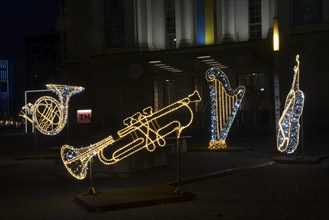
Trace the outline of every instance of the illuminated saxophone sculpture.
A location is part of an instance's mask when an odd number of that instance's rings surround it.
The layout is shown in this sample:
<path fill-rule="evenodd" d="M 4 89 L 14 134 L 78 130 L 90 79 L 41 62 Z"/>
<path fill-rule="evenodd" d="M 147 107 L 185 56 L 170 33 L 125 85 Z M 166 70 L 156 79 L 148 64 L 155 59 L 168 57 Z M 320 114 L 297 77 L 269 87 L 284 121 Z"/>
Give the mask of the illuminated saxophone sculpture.
<path fill-rule="evenodd" d="M 294 153 L 297 148 L 299 141 L 299 135 L 300 125 L 299 123 L 301 114 L 302 114 L 304 103 L 304 94 L 299 88 L 299 55 L 297 55 L 296 58 L 297 65 L 294 68 L 294 75 L 293 79 L 292 86 L 286 98 L 285 105 L 284 109 L 278 123 L 278 128 L 279 126 L 277 137 L 277 149 L 281 152 L 285 152 L 289 154 Z"/>
<path fill-rule="evenodd" d="M 217 68 L 210 68 L 205 75 L 206 80 L 210 83 L 210 91 L 211 113 L 211 139 L 209 143 L 209 150 L 215 150 L 222 149 L 227 147 L 226 140 L 228 133 L 236 115 L 246 90 L 244 86 L 240 86 L 233 90 L 231 89 L 229 81 L 225 73 L 221 70 Z"/>
<path fill-rule="evenodd" d="M 66 124 L 68 116 L 68 105 L 70 97 L 75 94 L 82 92 L 84 88 L 80 86 L 73 86 L 54 84 L 47 84 L 46 87 L 50 90 L 57 94 L 59 98 L 59 102 L 54 98 L 50 96 L 43 96 L 36 100 L 34 104 L 29 103 L 22 107 L 22 109 L 19 115 L 27 120 L 33 124 L 42 134 L 49 135 L 55 135 L 59 133 L 63 129 Z M 31 117 L 27 116 L 31 114 Z"/>
<path fill-rule="evenodd" d="M 200 94 L 196 91 L 195 91 L 187 97 L 173 103 L 155 112 L 154 113 L 152 107 L 148 107 L 143 110 L 142 113 L 138 112 L 132 116 L 124 120 L 123 123 L 126 127 L 117 132 L 117 137 L 110 136 L 96 143 L 86 147 L 77 148 L 67 145 L 62 146 L 61 151 L 61 158 L 66 168 L 72 176 L 80 180 L 85 178 L 87 174 L 87 170 L 88 162 L 96 155 L 98 155 L 99 160 L 106 165 L 112 165 L 129 156 L 145 148 L 150 152 L 153 152 L 157 147 L 162 147 L 166 145 L 166 141 L 165 138 L 176 131 L 177 138 L 179 138 L 182 130 L 190 126 L 193 120 L 193 112 L 189 104 L 201 101 Z M 181 113 L 184 119 L 184 122 L 174 118 L 174 113 Z M 112 147 L 107 148 L 110 144 Z M 109 159 L 106 155 L 110 155 Z"/>

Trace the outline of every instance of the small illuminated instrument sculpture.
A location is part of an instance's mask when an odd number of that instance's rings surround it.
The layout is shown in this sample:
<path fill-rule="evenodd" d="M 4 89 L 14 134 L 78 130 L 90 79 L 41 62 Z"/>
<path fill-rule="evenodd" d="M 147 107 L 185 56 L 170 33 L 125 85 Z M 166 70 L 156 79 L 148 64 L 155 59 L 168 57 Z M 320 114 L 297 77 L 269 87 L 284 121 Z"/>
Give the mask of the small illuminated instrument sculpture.
<path fill-rule="evenodd" d="M 294 68 L 294 74 L 293 79 L 292 86 L 286 98 L 285 105 L 284 109 L 278 123 L 278 128 L 279 126 L 277 137 L 277 149 L 281 152 L 285 152 L 289 154 L 293 153 L 297 148 L 299 141 L 299 134 L 300 126 L 299 122 L 303 110 L 304 102 L 304 94 L 299 88 L 299 55 L 297 55 L 296 58 L 297 65 Z"/>
<path fill-rule="evenodd" d="M 231 89 L 229 81 L 225 73 L 221 70 L 217 68 L 210 68 L 205 75 L 206 80 L 210 83 L 210 92 L 211 114 L 211 139 L 209 143 L 209 149 L 214 150 L 222 149 L 227 147 L 226 140 L 228 134 L 231 126 L 233 122 L 239 108 L 241 102 L 245 93 L 245 86 L 240 86 L 233 90 Z"/>
<path fill-rule="evenodd" d="M 153 152 L 157 147 L 162 147 L 166 145 L 166 141 L 165 138 L 176 131 L 177 138 L 179 138 L 182 130 L 190 126 L 193 120 L 193 112 L 189 104 L 201 101 L 200 94 L 196 91 L 195 91 L 187 97 L 173 103 L 155 112 L 154 113 L 152 107 L 148 107 L 128 118 L 123 121 L 123 123 L 126 127 L 117 132 L 117 137 L 110 136 L 96 143 L 86 147 L 77 148 L 67 145 L 62 146 L 61 151 L 61 158 L 66 168 L 72 176 L 80 180 L 85 178 L 87 174 L 87 170 L 88 162 L 96 155 L 98 155 L 99 160 L 106 165 L 112 165 L 129 156 L 145 148 L 150 152 Z M 175 114 L 172 113 L 178 113 L 183 116 L 184 120 L 175 119 Z M 110 158 L 109 158 L 105 155 L 110 155 Z M 107 148 L 110 144 L 112 147 Z"/>
<path fill-rule="evenodd" d="M 22 109 L 19 115 L 27 120 L 33 124 L 42 134 L 49 135 L 55 135 L 59 133 L 63 129 L 66 124 L 68 116 L 68 105 L 70 97 L 75 94 L 82 92 L 84 88 L 80 86 L 74 86 L 54 84 L 47 84 L 46 87 L 53 92 L 56 93 L 59 98 L 59 102 L 54 98 L 50 96 L 43 96 L 36 100 L 34 104 L 29 103 L 22 107 Z M 31 117 L 27 116 L 31 114 Z"/>

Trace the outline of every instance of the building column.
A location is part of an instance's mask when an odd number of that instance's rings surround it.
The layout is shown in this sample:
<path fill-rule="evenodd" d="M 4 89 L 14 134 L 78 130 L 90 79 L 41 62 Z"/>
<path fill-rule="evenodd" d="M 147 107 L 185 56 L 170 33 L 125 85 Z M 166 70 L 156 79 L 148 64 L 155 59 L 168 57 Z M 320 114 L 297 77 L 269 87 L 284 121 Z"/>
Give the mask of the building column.
<path fill-rule="evenodd" d="M 235 36 L 235 0 L 222 0 L 222 41 L 223 43 L 228 42 L 232 42 L 236 41 Z"/>
<path fill-rule="evenodd" d="M 147 0 L 137 0 L 136 3 L 136 7 L 135 11 L 136 13 L 136 17 L 135 28 L 137 36 L 137 42 L 139 47 L 143 50 L 148 50 L 153 47 L 152 46 L 152 17 L 151 5 L 151 1 Z"/>
<path fill-rule="evenodd" d="M 215 43 L 221 43 L 222 37 L 222 19 L 223 15 L 222 4 L 222 0 L 220 0 L 215 2 L 215 12 L 216 28 Z"/>
<path fill-rule="evenodd" d="M 154 33 L 152 37 L 153 39 L 153 44 L 155 48 L 153 49 L 158 50 L 165 49 L 166 45 L 165 44 L 165 17 L 164 0 L 155 0 L 157 1 L 152 1 L 152 28 Z"/>
<path fill-rule="evenodd" d="M 261 23 L 262 31 L 262 39 L 266 39 L 272 31 L 272 25 L 273 19 L 275 16 L 275 10 L 274 12 L 275 6 L 273 6 L 275 3 L 275 1 L 274 1 L 265 0 L 261 2 L 261 19 L 262 25 Z M 270 4 L 272 4 L 272 7 L 270 7 Z"/>
<path fill-rule="evenodd" d="M 193 41 L 194 43 L 193 36 L 194 36 L 193 25 L 194 17 L 193 19 L 194 10 L 193 5 L 193 1 L 189 0 L 181 0 L 175 2 L 175 6 L 176 28 L 176 38 L 177 46 L 178 48 L 185 47 L 193 46 Z"/>

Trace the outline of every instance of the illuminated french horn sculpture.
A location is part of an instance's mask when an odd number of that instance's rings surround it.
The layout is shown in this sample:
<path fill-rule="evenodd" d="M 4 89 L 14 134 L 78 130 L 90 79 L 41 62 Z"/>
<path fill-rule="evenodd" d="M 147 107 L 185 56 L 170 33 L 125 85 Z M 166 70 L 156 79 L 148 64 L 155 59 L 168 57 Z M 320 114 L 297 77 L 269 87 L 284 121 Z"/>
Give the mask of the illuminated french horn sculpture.
<path fill-rule="evenodd" d="M 46 87 L 53 92 L 59 97 L 59 102 L 54 98 L 50 96 L 43 96 L 37 99 L 34 104 L 29 103 L 22 107 L 22 109 L 19 114 L 20 116 L 24 118 L 35 126 L 42 134 L 49 135 L 55 135 L 59 133 L 65 126 L 67 122 L 68 114 L 69 100 L 72 95 L 82 92 L 84 88 L 80 86 L 74 86 L 54 84 L 47 84 Z"/>
<path fill-rule="evenodd" d="M 233 90 L 232 90 L 228 79 L 225 73 L 221 69 L 217 68 L 210 68 L 205 75 L 206 80 L 211 84 L 209 85 L 210 91 L 211 115 L 211 139 L 209 143 L 209 150 L 215 150 L 222 149 L 227 147 L 226 140 L 228 134 L 231 126 L 237 113 L 246 90 L 244 86 L 240 86 Z"/>
<path fill-rule="evenodd" d="M 86 147 L 77 148 L 67 145 L 62 146 L 61 151 L 61 158 L 66 168 L 72 176 L 80 180 L 85 178 L 87 174 L 87 170 L 88 162 L 97 154 L 99 159 L 104 165 L 112 165 L 133 154 L 143 149 L 147 149 L 149 152 L 153 152 L 157 147 L 164 147 L 166 144 L 166 137 L 169 135 L 174 133 L 179 139 L 182 130 L 190 126 L 193 120 L 193 111 L 189 105 L 192 103 L 201 101 L 200 94 L 196 91 L 195 91 L 187 97 L 173 103 L 155 112 L 154 113 L 152 107 L 145 108 L 142 112 L 138 112 L 123 121 L 125 128 L 118 131 L 116 137 L 110 136 L 96 143 Z M 174 118 L 178 113 L 183 119 Z"/>
<path fill-rule="evenodd" d="M 300 123 L 299 123 L 302 113 L 304 105 L 304 94 L 299 88 L 299 55 L 297 55 L 296 58 L 297 65 L 294 68 L 294 73 L 292 85 L 290 90 L 286 98 L 285 102 L 285 106 L 281 116 L 278 122 L 278 128 L 279 126 L 277 137 L 277 148 L 280 152 L 284 152 L 289 154 L 294 153 L 298 146 L 299 141 L 299 137 Z"/>

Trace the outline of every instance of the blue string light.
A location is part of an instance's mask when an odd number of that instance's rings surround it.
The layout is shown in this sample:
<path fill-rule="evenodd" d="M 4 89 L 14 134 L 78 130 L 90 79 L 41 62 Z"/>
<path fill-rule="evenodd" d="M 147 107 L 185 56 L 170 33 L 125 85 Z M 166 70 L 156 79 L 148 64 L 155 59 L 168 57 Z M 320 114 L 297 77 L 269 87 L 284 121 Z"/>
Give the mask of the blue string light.
<path fill-rule="evenodd" d="M 231 126 L 237 113 L 238 109 L 240 105 L 245 92 L 245 86 L 240 86 L 233 90 L 231 89 L 229 81 L 226 75 L 221 69 L 217 68 L 211 68 L 205 73 L 206 80 L 210 83 L 209 87 L 210 91 L 211 115 L 211 136 L 209 144 L 209 149 L 214 150 L 227 147 L 226 142 L 226 138 L 229 132 Z"/>

